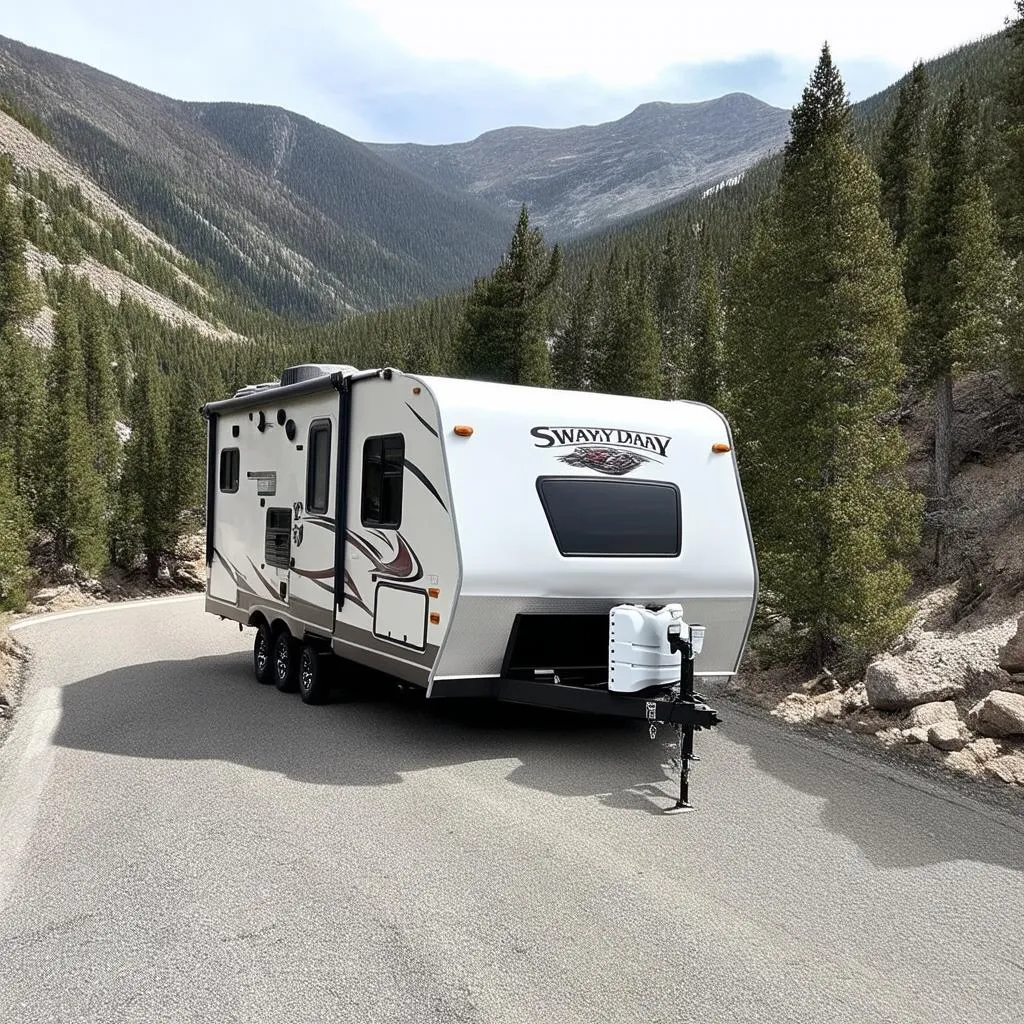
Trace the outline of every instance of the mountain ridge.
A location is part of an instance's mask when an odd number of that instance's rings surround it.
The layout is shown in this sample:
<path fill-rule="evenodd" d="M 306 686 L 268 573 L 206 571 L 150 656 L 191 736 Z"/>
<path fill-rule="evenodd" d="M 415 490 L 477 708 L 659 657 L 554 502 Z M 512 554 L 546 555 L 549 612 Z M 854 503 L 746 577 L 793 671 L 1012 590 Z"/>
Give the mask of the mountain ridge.
<path fill-rule="evenodd" d="M 552 241 L 570 238 L 663 204 L 690 190 L 733 175 L 784 138 L 787 113 L 741 93 L 685 105 L 652 100 L 614 122 L 566 129 L 496 128 L 478 140 L 443 148 L 467 166 L 456 175 L 378 144 L 364 143 L 278 105 L 177 100 L 127 82 L 87 64 L 0 36 L 0 90 L 41 120 L 56 149 L 137 220 L 201 266 L 213 270 L 242 304 L 313 323 L 403 304 L 465 288 L 499 261 L 523 202 Z M 686 140 L 694 129 L 700 144 Z"/>
<path fill-rule="evenodd" d="M 408 143 L 366 143 L 369 148 L 404 169 L 416 172 L 443 189 L 459 189 L 488 198 L 499 207 L 511 210 L 526 202 L 532 221 L 561 242 L 605 227 L 737 174 L 782 145 L 788 133 L 789 111 L 771 106 L 747 93 L 733 92 L 713 99 L 681 104 L 650 100 L 615 121 L 561 128 L 514 126 L 490 130 L 467 142 L 439 145 Z M 725 120 L 734 132 L 721 132 Z"/>

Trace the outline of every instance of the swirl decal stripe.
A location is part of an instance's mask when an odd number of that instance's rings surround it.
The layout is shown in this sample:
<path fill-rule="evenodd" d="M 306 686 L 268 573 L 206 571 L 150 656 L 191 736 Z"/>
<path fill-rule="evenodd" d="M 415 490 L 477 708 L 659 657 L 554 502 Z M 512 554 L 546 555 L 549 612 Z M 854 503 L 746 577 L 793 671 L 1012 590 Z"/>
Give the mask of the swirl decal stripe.
<path fill-rule="evenodd" d="M 445 511 L 448 511 L 444 501 L 437 490 L 420 468 L 407 459 L 403 459 L 404 466 L 412 472 L 423 484 L 434 497 Z"/>

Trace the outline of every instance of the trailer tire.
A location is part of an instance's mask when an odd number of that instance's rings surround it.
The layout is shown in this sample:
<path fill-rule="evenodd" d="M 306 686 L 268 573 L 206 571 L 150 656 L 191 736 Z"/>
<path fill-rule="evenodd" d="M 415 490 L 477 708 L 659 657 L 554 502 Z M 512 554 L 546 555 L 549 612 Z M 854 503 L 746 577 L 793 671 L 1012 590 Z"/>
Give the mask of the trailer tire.
<path fill-rule="evenodd" d="M 254 672 L 257 682 L 263 685 L 267 685 L 274 681 L 273 655 L 274 643 L 274 636 L 268 624 L 264 622 L 258 626 L 253 647 Z"/>
<path fill-rule="evenodd" d="M 275 639 L 273 650 L 273 663 L 274 681 L 278 690 L 287 693 L 293 692 L 297 689 L 299 669 L 298 645 L 286 628 L 281 628 Z"/>
<path fill-rule="evenodd" d="M 319 651 L 311 645 L 307 643 L 302 645 L 298 663 L 298 691 L 303 702 L 312 705 L 325 703 L 330 693 L 330 682 L 325 659 L 330 656 Z"/>

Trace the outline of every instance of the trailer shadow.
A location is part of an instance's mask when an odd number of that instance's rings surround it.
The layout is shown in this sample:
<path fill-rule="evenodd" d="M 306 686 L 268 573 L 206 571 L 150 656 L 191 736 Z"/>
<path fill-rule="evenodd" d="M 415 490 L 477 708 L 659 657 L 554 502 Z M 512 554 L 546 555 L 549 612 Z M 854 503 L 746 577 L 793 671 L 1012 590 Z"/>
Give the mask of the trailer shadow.
<path fill-rule="evenodd" d="M 254 683 L 249 654 L 235 654 L 186 660 L 157 662 L 118 669 L 62 687 L 62 712 L 53 742 L 64 747 L 131 757 L 182 760 L 222 760 L 312 784 L 343 786 L 383 786 L 398 783 L 410 772 L 484 760 L 518 759 L 506 776 L 512 783 L 561 796 L 594 796 L 610 807 L 659 815 L 674 791 L 663 743 L 651 743 L 642 724 L 479 700 L 425 700 L 400 696 L 394 687 L 366 677 L 354 700 L 307 707 L 297 696 Z"/>

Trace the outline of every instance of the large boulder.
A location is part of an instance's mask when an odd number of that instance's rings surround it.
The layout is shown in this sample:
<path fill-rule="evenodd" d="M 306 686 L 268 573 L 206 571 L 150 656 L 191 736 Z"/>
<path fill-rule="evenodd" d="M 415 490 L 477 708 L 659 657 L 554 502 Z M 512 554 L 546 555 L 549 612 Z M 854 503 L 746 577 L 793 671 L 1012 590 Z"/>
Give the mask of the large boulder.
<path fill-rule="evenodd" d="M 895 656 L 886 655 L 869 664 L 864 681 L 868 700 L 871 706 L 881 710 L 906 710 L 925 703 L 941 701 L 954 696 L 963 690 L 963 683 L 940 675 L 925 673 L 920 667 L 910 666 Z"/>
<path fill-rule="evenodd" d="M 1017 631 L 998 652 L 998 663 L 1000 668 L 1009 673 L 1013 674 L 1024 673 L 1024 615 L 1022 615 L 1018 623 Z"/>
<path fill-rule="evenodd" d="M 966 745 L 970 735 L 965 725 L 958 720 L 944 720 L 931 725 L 927 731 L 927 740 L 935 748 L 945 751 L 958 751 L 963 749 Z"/>
<path fill-rule="evenodd" d="M 1008 784 L 1024 785 L 1024 756 L 1017 754 L 1009 754 L 995 758 L 985 764 L 985 770 Z"/>
<path fill-rule="evenodd" d="M 968 710 L 967 720 L 970 727 L 980 734 L 992 737 L 1004 737 L 1016 735 L 1024 735 L 1024 695 L 1000 690 L 994 690 Z"/>
<path fill-rule="evenodd" d="M 907 720 L 907 728 L 929 727 L 943 721 L 956 721 L 960 717 L 956 704 L 952 701 L 934 701 L 915 706 L 910 710 Z"/>

